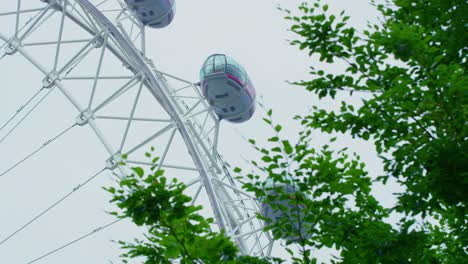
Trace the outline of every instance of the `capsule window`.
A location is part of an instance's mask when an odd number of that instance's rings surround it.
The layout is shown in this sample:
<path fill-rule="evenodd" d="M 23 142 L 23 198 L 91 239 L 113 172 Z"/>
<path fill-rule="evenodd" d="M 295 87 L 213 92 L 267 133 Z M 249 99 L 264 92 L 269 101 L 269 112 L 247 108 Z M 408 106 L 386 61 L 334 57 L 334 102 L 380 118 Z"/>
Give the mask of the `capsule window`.
<path fill-rule="evenodd" d="M 150 10 L 152 11 L 149 11 L 149 15 L 152 16 L 154 15 L 154 11 Z"/>
<path fill-rule="evenodd" d="M 225 108 L 222 108 L 223 112 L 227 113 L 229 111 Z"/>
<path fill-rule="evenodd" d="M 147 15 L 147 13 L 145 12 L 143 12 L 141 13 L 143 17 L 146 17 Z"/>
<path fill-rule="evenodd" d="M 233 113 L 236 109 L 234 106 L 231 106 L 230 109 Z"/>
<path fill-rule="evenodd" d="M 225 94 L 221 94 L 214 96 L 218 99 L 220 99 L 228 97 L 230 95 L 227 93 L 223 93 Z"/>

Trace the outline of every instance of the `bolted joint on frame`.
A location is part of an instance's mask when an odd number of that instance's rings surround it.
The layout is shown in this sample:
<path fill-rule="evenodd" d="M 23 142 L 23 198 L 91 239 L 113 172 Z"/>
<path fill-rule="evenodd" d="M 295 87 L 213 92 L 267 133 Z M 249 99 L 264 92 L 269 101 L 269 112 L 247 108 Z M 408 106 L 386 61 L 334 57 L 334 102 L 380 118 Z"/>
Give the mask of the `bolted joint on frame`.
<path fill-rule="evenodd" d="M 144 57 L 145 62 L 153 71 L 158 72 L 156 69 L 156 68 L 153 61 L 150 59 L 146 57 Z"/>
<path fill-rule="evenodd" d="M 124 160 L 122 154 L 119 152 L 117 152 L 108 159 L 106 161 L 106 168 L 109 170 L 113 170 L 115 169 L 124 162 Z"/>
<path fill-rule="evenodd" d="M 21 45 L 21 43 L 20 39 L 16 38 L 14 38 L 10 40 L 4 48 L 5 53 L 9 55 L 11 55 L 15 54 L 18 50 L 18 49 Z"/>
<path fill-rule="evenodd" d="M 105 37 L 103 37 L 102 35 L 97 37 L 93 40 L 92 44 L 94 48 L 98 49 L 103 47 L 105 43 Z"/>
<path fill-rule="evenodd" d="M 81 113 L 80 114 L 76 119 L 76 124 L 81 125 L 79 126 L 83 126 L 87 124 L 88 124 L 89 120 L 94 119 L 94 116 L 91 110 L 90 109 L 86 109 Z"/>
<path fill-rule="evenodd" d="M 136 79 L 141 82 L 145 82 L 147 78 L 145 74 L 143 72 L 139 72 L 137 75 Z"/>
<path fill-rule="evenodd" d="M 52 71 L 42 80 L 43 88 L 50 88 L 54 85 L 56 81 L 60 79 L 60 77 L 57 71 Z"/>
<path fill-rule="evenodd" d="M 122 67 L 123 67 L 128 70 L 132 70 L 134 68 L 127 62 L 122 62 Z"/>

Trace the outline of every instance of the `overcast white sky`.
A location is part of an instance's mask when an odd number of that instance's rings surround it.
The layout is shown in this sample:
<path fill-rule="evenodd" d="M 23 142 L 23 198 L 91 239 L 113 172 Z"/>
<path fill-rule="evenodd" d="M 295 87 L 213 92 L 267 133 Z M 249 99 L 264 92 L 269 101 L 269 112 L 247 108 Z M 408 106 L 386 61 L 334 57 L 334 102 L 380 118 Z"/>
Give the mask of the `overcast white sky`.
<path fill-rule="evenodd" d="M 294 36 L 287 32 L 288 22 L 283 19 L 284 14 L 277 10 L 278 5 L 292 9 L 302 1 L 293 0 L 177 0 L 177 14 L 172 26 L 161 30 L 148 30 L 148 55 L 161 70 L 189 80 L 198 81 L 199 68 L 206 57 L 213 53 L 226 53 L 244 65 L 266 105 L 274 109 L 274 118 L 285 126 L 285 135 L 294 138 L 298 128 L 292 117 L 296 114 L 305 114 L 312 104 L 332 108 L 340 105 L 330 100 L 319 102 L 316 97 L 300 88 L 289 85 L 285 81 L 295 81 L 308 78 L 308 67 L 319 63 L 288 44 L 286 40 Z M 107 157 L 100 146 L 92 136 L 80 127 L 29 161 L 0 180 L 0 239 L 45 208 L 102 167 Z M 112 220 L 104 211 L 110 208 L 107 202 L 109 198 L 100 187 L 109 185 L 110 178 L 104 175 L 75 194 L 63 205 L 50 212 L 4 245 L 0 245 L 0 262 L 9 264 L 24 263 L 77 237 Z M 39 144 L 53 131 L 58 131 L 74 120 L 76 113 L 64 109 L 71 109 L 57 93 L 43 109 L 29 120 L 7 141 L 0 145 L 0 172 Z M 118 263 L 118 256 L 121 252 L 116 244 L 109 241 L 133 238 L 139 232 L 132 224 L 123 222 L 114 226 L 57 253 L 38 263 Z M 19 86 L 16 81 L 32 79 L 36 73 L 23 62 L 7 58 L 0 62 L 0 75 L 4 81 L 1 87 L 0 106 L 0 125 L 6 120 L 40 83 L 36 81 Z M 242 125 L 223 124 L 219 150 L 229 163 L 243 167 L 247 166 L 242 159 L 254 157 L 251 150 L 238 134 L 261 140 L 270 132 L 261 120 L 262 115 L 259 110 L 252 120 Z M 333 13 L 344 9 L 352 16 L 350 23 L 359 28 L 364 28 L 368 20 L 374 21 L 377 13 L 367 0 L 327 0 Z M 374 176 L 381 172 L 380 164 L 371 144 L 341 136 L 334 147 L 347 146 L 360 154 Z M 387 205 L 393 203 L 389 192 L 378 188 L 375 194 Z M 315 144 L 319 146 L 327 141 L 327 136 L 317 134 Z M 343 96 L 339 98 L 359 102 L 359 98 Z M 338 71 L 340 66 L 323 66 L 332 71 Z M 2 7 L 0 12 L 12 11 L 12 8 Z M 4 23 L 0 27 L 0 31 L 9 26 Z M 278 251 L 273 254 L 284 254 Z M 30 2 L 40 0 L 24 0 Z"/>

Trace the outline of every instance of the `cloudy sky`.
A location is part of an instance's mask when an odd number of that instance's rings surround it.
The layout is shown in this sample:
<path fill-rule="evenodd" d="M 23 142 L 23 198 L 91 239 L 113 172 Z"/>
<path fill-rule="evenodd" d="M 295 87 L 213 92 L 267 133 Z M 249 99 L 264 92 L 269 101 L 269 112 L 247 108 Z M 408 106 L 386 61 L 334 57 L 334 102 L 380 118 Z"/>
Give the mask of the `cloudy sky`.
<path fill-rule="evenodd" d="M 293 9 L 302 1 L 292 0 L 178 0 L 176 18 L 167 29 L 147 31 L 147 54 L 161 70 L 191 81 L 198 81 L 199 68 L 207 56 L 214 53 L 227 53 L 245 66 L 266 106 L 274 109 L 274 119 L 285 127 L 284 136 L 294 140 L 298 127 L 291 117 L 308 112 L 309 106 L 316 105 L 332 109 L 340 104 L 327 100 L 319 102 L 315 96 L 286 82 L 308 79 L 308 67 L 313 65 L 333 72 L 341 69 L 342 65 L 320 65 L 317 60 L 289 45 L 287 40 L 295 37 L 287 31 L 289 25 L 277 7 Z M 0 240 L 100 169 L 107 158 L 102 148 L 85 128 L 77 128 L 20 167 L 0 179 Z M 100 187 L 109 185 L 110 175 L 104 175 L 72 196 L 64 205 L 55 209 L 0 247 L 0 263 L 25 263 L 82 235 L 113 220 L 105 211 L 111 208 L 107 202 L 109 197 Z M 49 136 L 64 128 L 74 120 L 76 113 L 58 92 L 18 129 L 16 133 L 0 144 L 0 172 L 35 148 Z M 112 240 L 132 239 L 139 231 L 131 223 L 122 222 L 47 258 L 37 263 L 116 263 L 121 252 Z M 4 81 L 1 87 L 0 106 L 0 124 L 4 123 L 25 99 L 41 86 L 40 77 L 24 60 L 7 57 L 0 62 L 0 75 Z M 261 122 L 262 114 L 259 110 L 251 121 L 240 125 L 222 124 L 220 144 L 220 152 L 229 163 L 246 168 L 244 160 L 256 157 L 241 136 L 263 140 L 271 131 Z M 357 28 L 364 28 L 367 21 L 375 21 L 377 13 L 367 0 L 327 0 L 333 13 L 344 9 L 351 17 L 350 23 Z M 340 136 L 334 147 L 348 146 L 360 154 L 374 176 L 381 172 L 380 163 L 375 155 L 372 145 L 346 136 Z M 393 202 L 389 193 L 377 187 L 375 193 L 387 206 Z M 317 134 L 313 143 L 319 146 L 327 141 L 328 136 Z M 13 25 L 9 23 L 0 23 L 0 32 L 7 34 Z M 338 98 L 359 103 L 360 97 L 343 95 Z M 0 7 L 0 13 L 14 10 L 15 5 Z M 280 256 L 284 254 L 278 246 L 273 253 Z M 317 253 L 326 261 L 325 253 Z M 28 3 L 40 0 L 22 0 Z M 33 53 L 42 53 L 36 49 Z"/>

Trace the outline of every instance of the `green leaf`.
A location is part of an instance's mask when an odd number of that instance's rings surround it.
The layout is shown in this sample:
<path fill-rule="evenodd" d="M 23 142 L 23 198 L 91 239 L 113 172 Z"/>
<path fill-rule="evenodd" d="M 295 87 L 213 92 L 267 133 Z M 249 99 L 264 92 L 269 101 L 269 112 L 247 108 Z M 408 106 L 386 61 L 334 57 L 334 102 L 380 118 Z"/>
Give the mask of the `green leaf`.
<path fill-rule="evenodd" d="M 144 173 L 144 170 L 143 169 L 139 167 L 134 167 L 136 168 L 132 168 L 133 170 L 140 178 L 143 177 Z"/>
<path fill-rule="evenodd" d="M 289 142 L 290 141 L 284 140 L 282 142 L 284 150 L 288 155 L 292 153 L 293 151 L 293 149 Z"/>
<path fill-rule="evenodd" d="M 362 138 L 365 140 L 368 140 L 370 136 L 369 132 L 365 131 L 367 132 L 365 132 L 362 134 Z"/>
<path fill-rule="evenodd" d="M 282 126 L 281 125 L 277 125 L 276 124 L 275 129 L 276 132 L 280 132 L 282 130 Z"/>
<path fill-rule="evenodd" d="M 271 137 L 273 138 L 269 138 L 268 141 L 273 142 L 278 142 L 279 140 L 279 138 L 277 137 Z"/>

